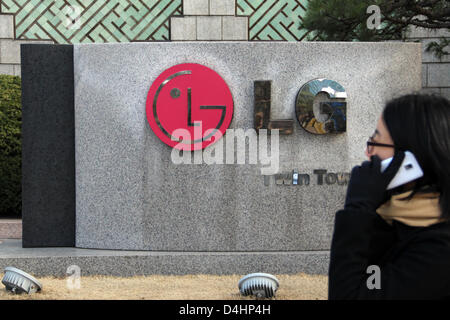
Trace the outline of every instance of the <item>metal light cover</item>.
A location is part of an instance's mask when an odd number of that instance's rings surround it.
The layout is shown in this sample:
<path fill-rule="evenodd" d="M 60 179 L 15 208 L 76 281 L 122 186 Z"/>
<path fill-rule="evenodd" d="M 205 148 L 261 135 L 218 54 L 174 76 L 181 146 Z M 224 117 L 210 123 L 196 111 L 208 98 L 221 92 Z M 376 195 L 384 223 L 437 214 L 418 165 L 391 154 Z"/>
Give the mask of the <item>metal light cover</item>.
<path fill-rule="evenodd" d="M 279 286 L 279 282 L 277 278 L 271 274 L 263 273 L 253 273 L 247 275 L 240 279 L 238 286 L 241 294 L 245 296 L 252 295 L 256 296 L 258 298 L 269 298 L 274 296 Z"/>
<path fill-rule="evenodd" d="M 10 291 L 17 294 L 25 292 L 31 294 L 36 292 L 42 290 L 42 284 L 36 279 L 32 276 L 25 272 L 19 269 L 12 267 L 6 267 L 4 276 L 1 282 L 6 286 L 6 290 Z"/>

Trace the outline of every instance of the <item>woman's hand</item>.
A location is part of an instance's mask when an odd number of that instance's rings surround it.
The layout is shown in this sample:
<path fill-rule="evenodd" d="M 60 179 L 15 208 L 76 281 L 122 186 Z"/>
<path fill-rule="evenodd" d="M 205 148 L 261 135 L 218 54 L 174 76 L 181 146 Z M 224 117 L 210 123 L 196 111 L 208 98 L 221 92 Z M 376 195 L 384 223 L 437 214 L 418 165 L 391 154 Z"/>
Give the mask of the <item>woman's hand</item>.
<path fill-rule="evenodd" d="M 362 208 L 370 210 L 375 210 L 388 199 L 388 193 L 386 189 L 392 179 L 393 179 L 402 163 L 405 156 L 404 152 L 396 150 L 393 159 L 388 167 L 384 172 L 381 172 L 381 159 L 375 155 L 371 157 L 371 161 L 366 161 L 361 164 L 361 166 L 355 166 L 352 170 L 347 192 L 344 208 Z"/>

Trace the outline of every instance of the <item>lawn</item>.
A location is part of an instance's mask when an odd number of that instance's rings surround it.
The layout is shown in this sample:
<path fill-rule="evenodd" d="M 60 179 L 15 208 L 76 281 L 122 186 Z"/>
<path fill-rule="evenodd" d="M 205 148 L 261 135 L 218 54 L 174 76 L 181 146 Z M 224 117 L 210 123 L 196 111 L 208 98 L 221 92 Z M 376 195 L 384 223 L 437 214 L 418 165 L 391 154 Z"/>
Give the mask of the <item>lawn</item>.
<path fill-rule="evenodd" d="M 117 299 L 132 300 L 186 300 L 225 300 L 256 299 L 252 297 L 241 297 L 238 287 L 238 281 L 244 275 L 186 275 L 180 276 L 153 275 L 149 276 L 137 276 L 128 278 L 105 276 L 82 276 L 80 280 L 80 288 L 71 288 L 67 278 L 41 277 L 36 277 L 43 286 L 43 291 L 30 295 L 26 294 L 16 295 L 6 291 L 2 284 L 0 290 L 0 300 L 13 299 L 56 300 L 100 299 L 105 300 Z M 328 277 L 323 275 L 308 275 L 303 273 L 292 275 L 275 275 L 281 283 L 274 299 L 281 300 L 320 300 L 327 299 Z"/>

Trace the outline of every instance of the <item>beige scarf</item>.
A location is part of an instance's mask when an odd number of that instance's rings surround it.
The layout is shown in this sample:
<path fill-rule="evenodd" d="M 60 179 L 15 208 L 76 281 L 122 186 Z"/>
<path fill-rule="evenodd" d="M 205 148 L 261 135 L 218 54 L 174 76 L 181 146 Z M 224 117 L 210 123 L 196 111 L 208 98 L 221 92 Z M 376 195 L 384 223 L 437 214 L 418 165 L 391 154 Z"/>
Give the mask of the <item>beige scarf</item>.
<path fill-rule="evenodd" d="M 409 200 L 399 200 L 409 196 L 412 192 L 412 190 L 392 196 L 390 200 L 378 208 L 377 212 L 387 223 L 392 224 L 392 220 L 396 220 L 410 226 L 417 227 L 426 227 L 444 221 L 444 220 L 440 218 L 441 214 L 441 210 L 439 206 L 439 193 L 417 193 Z"/>

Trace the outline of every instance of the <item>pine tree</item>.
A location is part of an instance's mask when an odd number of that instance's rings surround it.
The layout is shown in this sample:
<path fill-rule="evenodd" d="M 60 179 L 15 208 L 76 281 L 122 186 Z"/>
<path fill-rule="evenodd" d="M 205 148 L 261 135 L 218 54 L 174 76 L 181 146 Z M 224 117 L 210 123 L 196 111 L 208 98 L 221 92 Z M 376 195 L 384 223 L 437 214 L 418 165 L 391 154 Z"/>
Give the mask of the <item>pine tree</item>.
<path fill-rule="evenodd" d="M 404 40 L 407 31 L 413 26 L 436 30 L 444 28 L 450 29 L 450 0 L 309 0 L 308 9 L 300 27 L 312 32 L 316 40 L 331 41 L 369 41 Z M 444 48 L 449 45 L 449 39 L 442 37 L 439 42 L 432 42 L 428 45 L 427 50 L 433 52 L 440 58 L 449 54 Z"/>

